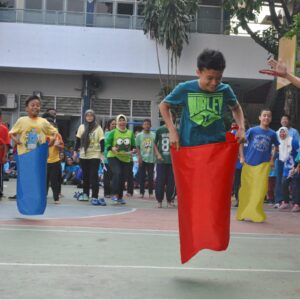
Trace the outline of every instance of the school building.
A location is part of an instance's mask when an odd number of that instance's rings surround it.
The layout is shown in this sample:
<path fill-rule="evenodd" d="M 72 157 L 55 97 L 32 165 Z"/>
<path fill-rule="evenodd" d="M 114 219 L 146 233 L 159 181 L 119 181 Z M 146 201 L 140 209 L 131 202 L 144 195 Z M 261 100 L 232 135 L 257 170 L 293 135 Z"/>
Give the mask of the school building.
<path fill-rule="evenodd" d="M 160 87 L 155 42 L 143 33 L 142 0 L 8 0 L 5 7 L 0 7 L 0 105 L 4 114 L 4 121 L 12 124 L 20 116 L 25 114 L 24 100 L 34 93 L 41 94 L 43 110 L 54 106 L 58 113 L 57 121 L 64 138 L 73 139 L 77 128 L 81 121 L 82 112 L 88 107 L 94 109 L 101 123 L 120 113 L 127 115 L 130 121 L 140 121 L 145 118 L 151 118 L 154 127 L 158 126 L 160 122 L 158 107 Z M 256 122 L 259 110 L 273 99 L 272 89 L 273 79 L 258 72 L 262 68 L 266 68 L 268 53 L 249 37 L 228 35 L 226 31 L 228 20 L 221 6 L 221 0 L 202 0 L 197 12 L 195 20 L 192 25 L 192 31 L 189 44 L 184 47 L 178 67 L 178 81 L 195 79 L 196 57 L 205 48 L 219 49 L 224 53 L 227 63 L 223 80 L 231 85 L 244 108 L 251 123 Z M 161 46 L 159 52 L 162 74 L 167 75 L 167 51 Z"/>

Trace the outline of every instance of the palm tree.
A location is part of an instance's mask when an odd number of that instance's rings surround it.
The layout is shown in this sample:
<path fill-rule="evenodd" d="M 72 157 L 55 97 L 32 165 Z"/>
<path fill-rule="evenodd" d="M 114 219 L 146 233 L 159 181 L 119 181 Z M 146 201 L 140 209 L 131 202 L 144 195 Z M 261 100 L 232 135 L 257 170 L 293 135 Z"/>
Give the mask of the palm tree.
<path fill-rule="evenodd" d="M 198 0 L 144 0 L 144 33 L 149 34 L 150 38 L 155 40 L 156 46 L 156 51 L 159 73 L 159 78 L 161 86 L 161 96 L 166 96 L 171 89 L 177 84 L 177 68 L 184 44 L 188 44 L 189 40 L 190 26 L 198 6 Z M 166 80 L 164 82 L 162 75 L 158 49 L 159 45 L 164 46 L 167 51 L 168 59 L 168 64 L 167 69 L 168 71 Z"/>

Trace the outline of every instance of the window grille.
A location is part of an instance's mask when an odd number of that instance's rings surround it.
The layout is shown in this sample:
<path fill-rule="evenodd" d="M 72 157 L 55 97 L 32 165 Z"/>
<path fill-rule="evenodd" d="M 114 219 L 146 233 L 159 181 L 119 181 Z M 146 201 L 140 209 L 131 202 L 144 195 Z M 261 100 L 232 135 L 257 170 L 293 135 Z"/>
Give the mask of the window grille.
<path fill-rule="evenodd" d="M 137 100 L 133 100 L 132 111 L 132 116 L 135 117 L 151 117 L 151 101 Z"/>
<path fill-rule="evenodd" d="M 131 109 L 130 100 L 125 100 L 113 99 L 112 102 L 112 115 L 115 116 L 120 115 L 118 114 L 123 114 L 126 116 L 130 116 Z"/>
<path fill-rule="evenodd" d="M 92 103 L 91 108 L 94 110 L 97 115 L 106 115 L 110 116 L 110 112 L 111 100 L 109 99 L 95 99 L 91 101 L 93 102 Z"/>
<path fill-rule="evenodd" d="M 56 100 L 56 109 L 58 114 L 63 113 L 66 115 L 81 115 L 82 103 L 81 98 L 71 97 L 57 97 Z"/>

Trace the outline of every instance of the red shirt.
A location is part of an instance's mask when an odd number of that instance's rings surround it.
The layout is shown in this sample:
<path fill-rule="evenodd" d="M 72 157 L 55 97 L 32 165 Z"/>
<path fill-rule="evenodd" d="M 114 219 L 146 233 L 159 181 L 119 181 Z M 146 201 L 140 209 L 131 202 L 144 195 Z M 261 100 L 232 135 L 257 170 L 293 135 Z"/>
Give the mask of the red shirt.
<path fill-rule="evenodd" d="M 5 151 L 5 147 L 10 144 L 10 138 L 8 133 L 8 129 L 4 124 L 0 123 L 0 163 L 1 163 L 4 157 Z"/>

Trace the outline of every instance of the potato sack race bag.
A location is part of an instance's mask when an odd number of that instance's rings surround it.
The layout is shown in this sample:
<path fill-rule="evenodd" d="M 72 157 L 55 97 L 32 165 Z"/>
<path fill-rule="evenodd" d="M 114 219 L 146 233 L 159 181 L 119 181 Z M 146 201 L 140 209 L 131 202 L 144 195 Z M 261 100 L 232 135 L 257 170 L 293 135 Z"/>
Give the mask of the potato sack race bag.
<path fill-rule="evenodd" d="M 48 154 L 48 143 L 44 143 L 33 150 L 27 153 L 16 156 L 17 167 L 18 171 L 17 184 L 17 206 L 20 213 L 26 215 L 39 215 L 44 213 L 47 204 L 46 195 L 47 162 Z"/>
<path fill-rule="evenodd" d="M 203 249 L 208 249 L 217 251 L 221 251 L 226 249 L 229 243 L 230 231 L 230 220 L 231 194 L 239 146 L 233 134 L 227 133 L 225 142 L 189 147 L 181 147 L 178 151 L 172 147 L 171 152 L 178 199 L 179 231 L 180 238 L 181 262 L 185 263 L 189 260 L 199 251 Z"/>

